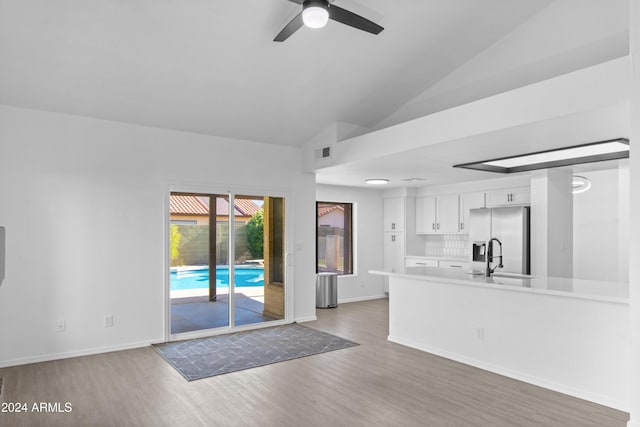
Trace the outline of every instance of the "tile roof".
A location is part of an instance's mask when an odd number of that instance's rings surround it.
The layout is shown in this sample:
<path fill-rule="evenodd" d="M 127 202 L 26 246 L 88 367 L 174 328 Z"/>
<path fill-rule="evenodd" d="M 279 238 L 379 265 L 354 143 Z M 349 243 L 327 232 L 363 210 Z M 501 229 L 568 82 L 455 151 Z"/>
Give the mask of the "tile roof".
<path fill-rule="evenodd" d="M 170 214 L 193 215 L 201 215 L 205 216 L 209 215 L 209 198 L 205 196 L 170 194 Z M 247 199 L 235 199 L 234 216 L 252 216 L 261 209 L 253 200 Z M 219 196 L 216 200 L 216 216 L 224 216 L 228 215 L 228 200 Z"/>
<path fill-rule="evenodd" d="M 252 216 L 262 208 L 256 204 L 253 200 L 247 199 L 235 199 L 235 208 L 241 212 L 246 216 Z"/>
<path fill-rule="evenodd" d="M 199 197 L 188 195 L 176 195 L 172 194 L 170 197 L 170 214 L 197 215 L 208 215 L 209 212 L 208 207 Z"/>
<path fill-rule="evenodd" d="M 319 204 L 317 208 L 317 213 L 319 217 L 323 216 L 327 214 L 336 210 L 339 210 L 344 211 L 344 207 L 340 205 L 330 204 L 329 205 Z"/>

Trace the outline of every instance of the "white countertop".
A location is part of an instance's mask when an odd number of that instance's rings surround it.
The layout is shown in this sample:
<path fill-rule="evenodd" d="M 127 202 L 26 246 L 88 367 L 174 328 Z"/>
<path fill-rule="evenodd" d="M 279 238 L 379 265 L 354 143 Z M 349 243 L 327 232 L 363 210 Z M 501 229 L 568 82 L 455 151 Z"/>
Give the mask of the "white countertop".
<path fill-rule="evenodd" d="M 511 291 L 536 293 L 624 304 L 629 304 L 629 283 L 611 282 L 570 278 L 548 277 L 531 277 L 526 278 L 501 276 L 498 271 L 493 277 L 488 277 L 454 269 L 445 269 L 433 267 L 408 267 L 401 270 L 392 271 L 383 269 L 377 270 L 370 270 L 369 273 L 392 277 L 396 277 L 472 286 L 480 286 Z"/>
<path fill-rule="evenodd" d="M 467 257 L 442 256 L 437 256 L 415 255 L 405 255 L 405 259 L 409 258 L 412 259 L 420 259 L 431 260 L 448 261 L 466 263 L 470 262 L 470 259 Z"/>

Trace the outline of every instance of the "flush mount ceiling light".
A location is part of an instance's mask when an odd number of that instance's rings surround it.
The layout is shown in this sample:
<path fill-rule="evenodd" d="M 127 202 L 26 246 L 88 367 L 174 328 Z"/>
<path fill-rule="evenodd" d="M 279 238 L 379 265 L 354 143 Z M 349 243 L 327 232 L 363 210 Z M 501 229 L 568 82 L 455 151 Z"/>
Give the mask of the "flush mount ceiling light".
<path fill-rule="evenodd" d="M 625 137 L 604 141 L 527 154 L 490 160 L 454 165 L 455 167 L 501 173 L 512 173 L 580 164 L 627 158 L 629 157 L 629 141 Z"/>
<path fill-rule="evenodd" d="M 367 184 L 374 185 L 383 185 L 388 183 L 390 181 L 387 179 L 383 179 L 377 178 L 379 179 L 368 179 L 365 181 Z"/>
<path fill-rule="evenodd" d="M 581 176 L 573 176 L 572 184 L 573 190 L 573 194 L 578 194 L 583 193 L 590 189 L 591 187 L 591 182 L 588 178 Z"/>
<path fill-rule="evenodd" d="M 329 19 L 328 5 L 326 1 L 305 1 L 303 4 L 302 19 L 305 26 L 316 29 L 325 27 Z"/>

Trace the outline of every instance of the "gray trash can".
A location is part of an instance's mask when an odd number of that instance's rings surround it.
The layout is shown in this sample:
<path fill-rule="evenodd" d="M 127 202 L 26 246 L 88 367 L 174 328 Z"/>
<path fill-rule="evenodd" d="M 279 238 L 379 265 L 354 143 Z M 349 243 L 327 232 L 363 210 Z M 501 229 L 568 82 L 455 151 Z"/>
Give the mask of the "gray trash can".
<path fill-rule="evenodd" d="M 316 308 L 332 308 L 337 307 L 337 273 L 324 272 L 326 273 L 317 273 L 316 290 Z"/>

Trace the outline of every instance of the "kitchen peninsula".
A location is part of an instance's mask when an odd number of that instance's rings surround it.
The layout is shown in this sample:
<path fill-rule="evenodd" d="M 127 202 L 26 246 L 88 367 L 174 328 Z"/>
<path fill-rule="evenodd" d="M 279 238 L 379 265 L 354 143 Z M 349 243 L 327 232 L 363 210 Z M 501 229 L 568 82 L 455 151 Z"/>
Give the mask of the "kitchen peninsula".
<path fill-rule="evenodd" d="M 629 328 L 628 284 L 552 277 L 525 277 L 514 275 L 473 275 L 464 271 L 426 267 L 411 267 L 397 270 L 373 270 L 369 273 L 387 276 L 389 283 L 389 341 L 395 342 L 500 374 L 622 410 L 628 410 L 630 362 L 628 354 Z"/>

